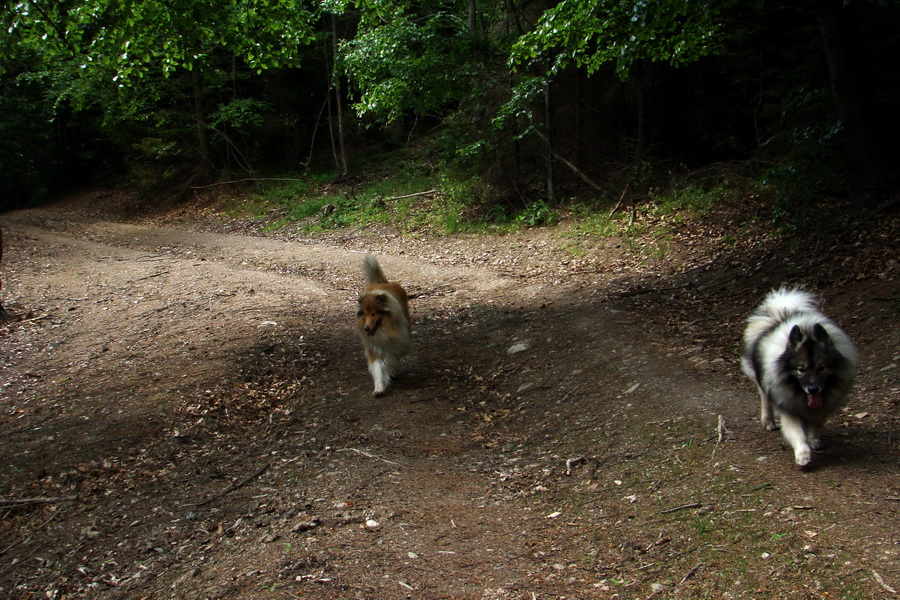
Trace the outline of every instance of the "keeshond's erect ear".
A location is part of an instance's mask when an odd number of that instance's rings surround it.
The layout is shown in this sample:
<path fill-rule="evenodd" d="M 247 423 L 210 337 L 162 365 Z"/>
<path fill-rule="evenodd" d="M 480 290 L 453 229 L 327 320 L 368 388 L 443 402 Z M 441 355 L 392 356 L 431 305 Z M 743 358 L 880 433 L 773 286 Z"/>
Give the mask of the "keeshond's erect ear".
<path fill-rule="evenodd" d="M 794 325 L 789 334 L 788 340 L 791 347 L 795 349 L 799 349 L 806 339 L 806 335 L 804 333 L 801 329 L 799 325 Z"/>
<path fill-rule="evenodd" d="M 812 339 L 816 342 L 828 347 L 832 347 L 832 340 L 826 329 L 819 323 L 816 323 L 813 328 Z"/>

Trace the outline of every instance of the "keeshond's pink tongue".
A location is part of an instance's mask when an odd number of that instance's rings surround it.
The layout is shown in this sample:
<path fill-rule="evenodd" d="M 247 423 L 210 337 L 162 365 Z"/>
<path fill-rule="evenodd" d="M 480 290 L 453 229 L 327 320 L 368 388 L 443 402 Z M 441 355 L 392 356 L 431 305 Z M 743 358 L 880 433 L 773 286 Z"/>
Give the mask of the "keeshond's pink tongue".
<path fill-rule="evenodd" d="M 820 409 L 823 405 L 823 398 L 821 394 L 808 394 L 808 407 L 812 409 Z"/>

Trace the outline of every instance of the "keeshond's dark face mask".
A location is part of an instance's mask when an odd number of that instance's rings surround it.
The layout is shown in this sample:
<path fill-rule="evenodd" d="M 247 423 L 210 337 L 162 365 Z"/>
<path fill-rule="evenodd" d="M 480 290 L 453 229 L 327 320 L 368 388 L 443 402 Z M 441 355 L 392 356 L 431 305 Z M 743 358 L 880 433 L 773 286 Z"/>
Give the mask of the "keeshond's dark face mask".
<path fill-rule="evenodd" d="M 798 385 L 807 396 L 809 409 L 821 409 L 824 404 L 823 394 L 828 385 L 835 364 L 840 358 L 835 349 L 831 339 L 826 330 L 817 323 L 810 335 L 805 334 L 799 327 L 795 326 L 790 333 L 787 352 L 789 365 L 794 378 Z"/>

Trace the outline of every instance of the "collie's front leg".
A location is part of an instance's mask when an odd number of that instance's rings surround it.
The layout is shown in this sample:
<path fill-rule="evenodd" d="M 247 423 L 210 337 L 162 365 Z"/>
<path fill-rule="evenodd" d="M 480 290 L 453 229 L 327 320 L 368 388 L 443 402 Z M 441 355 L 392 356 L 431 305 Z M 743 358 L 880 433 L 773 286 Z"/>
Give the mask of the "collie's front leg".
<path fill-rule="evenodd" d="M 368 367 L 374 383 L 374 388 L 373 395 L 379 397 L 384 394 L 390 382 L 390 373 L 388 367 L 383 359 L 377 356 L 373 353 L 369 353 L 369 360 Z"/>

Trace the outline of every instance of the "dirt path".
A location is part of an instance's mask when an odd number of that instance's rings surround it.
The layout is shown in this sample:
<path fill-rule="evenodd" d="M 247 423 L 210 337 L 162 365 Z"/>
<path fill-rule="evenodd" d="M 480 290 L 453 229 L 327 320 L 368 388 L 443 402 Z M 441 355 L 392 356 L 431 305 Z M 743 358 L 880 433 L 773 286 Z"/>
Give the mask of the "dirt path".
<path fill-rule="evenodd" d="M 833 290 L 835 315 L 858 341 L 866 362 L 854 400 L 838 419 L 813 472 L 799 473 L 777 437 L 755 423 L 755 393 L 739 374 L 735 352 L 741 321 L 771 274 L 755 270 L 750 278 L 727 276 L 728 263 L 687 278 L 616 274 L 575 264 L 541 232 L 498 240 L 347 238 L 342 240 L 282 239 L 176 228 L 108 222 L 70 212 L 34 210 L 4 215 L 4 305 L 26 319 L 0 328 L 2 411 L 2 498 L 50 498 L 52 502 L 3 509 L 0 536 L 0 596 L 15 598 L 424 598 L 517 600 L 539 598 L 892 598 L 900 587 L 900 458 L 896 263 L 870 266 L 873 274 Z M 388 396 L 375 400 L 351 321 L 363 251 L 377 252 L 388 275 L 412 291 L 416 352 Z M 621 263 L 622 255 L 597 251 L 595 266 Z"/>

